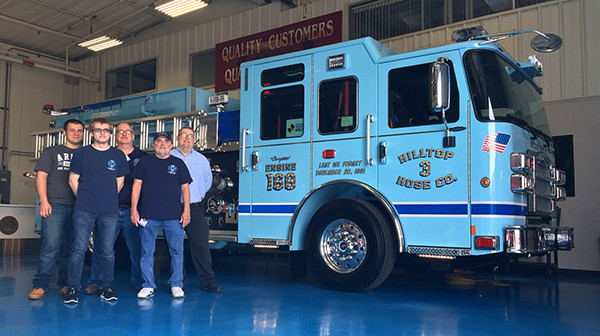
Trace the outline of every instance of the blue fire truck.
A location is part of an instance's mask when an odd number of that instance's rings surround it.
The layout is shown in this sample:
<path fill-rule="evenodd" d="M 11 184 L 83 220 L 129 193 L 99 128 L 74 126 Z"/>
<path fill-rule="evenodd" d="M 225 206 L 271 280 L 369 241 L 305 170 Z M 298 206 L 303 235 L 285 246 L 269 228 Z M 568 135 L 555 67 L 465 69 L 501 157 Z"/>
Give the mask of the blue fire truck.
<path fill-rule="evenodd" d="M 140 148 L 149 149 L 151 133 L 160 130 L 176 130 L 183 125 L 191 125 L 197 132 L 197 148 L 210 159 L 214 176 L 213 187 L 205 197 L 213 247 L 222 247 L 231 243 L 288 250 L 292 274 L 304 275 L 308 266 L 318 280 L 330 288 L 347 291 L 372 291 L 388 277 L 399 256 L 444 263 L 448 265 L 500 261 L 521 256 L 545 255 L 558 250 L 570 250 L 573 246 L 573 229 L 559 225 L 557 202 L 566 198 L 564 172 L 555 167 L 555 152 L 542 101 L 541 89 L 532 77 L 541 76 L 542 64 L 533 56 L 528 63 L 517 62 L 496 42 L 525 32 L 489 35 L 477 27 L 454 32 L 455 44 L 398 54 L 369 37 L 244 63 L 241 67 L 241 97 L 238 111 L 223 111 L 223 104 L 232 100 L 223 95 L 211 98 L 211 106 L 219 106 L 217 113 L 200 101 L 188 105 L 189 112 L 160 115 L 113 114 L 115 122 L 127 115 L 137 132 Z M 531 45 L 541 53 L 560 48 L 560 37 L 529 30 L 536 35 Z M 57 119 L 57 125 L 68 118 L 79 116 L 76 112 Z M 90 110 L 80 114 L 94 117 Z"/>

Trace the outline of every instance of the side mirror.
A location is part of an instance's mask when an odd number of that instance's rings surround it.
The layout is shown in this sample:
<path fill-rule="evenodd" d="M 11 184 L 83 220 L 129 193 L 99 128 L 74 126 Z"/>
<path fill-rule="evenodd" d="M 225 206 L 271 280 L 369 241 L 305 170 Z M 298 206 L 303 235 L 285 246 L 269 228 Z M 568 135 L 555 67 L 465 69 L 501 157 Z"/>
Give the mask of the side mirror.
<path fill-rule="evenodd" d="M 450 90 L 449 72 L 450 73 L 448 64 L 441 58 L 431 65 L 430 78 L 430 89 L 431 107 L 434 112 L 443 112 L 449 108 Z"/>
<path fill-rule="evenodd" d="M 538 35 L 534 37 L 531 41 L 530 45 L 532 49 L 539 52 L 546 53 L 552 52 L 558 50 L 562 45 L 562 39 L 558 35 L 552 34 L 545 34 L 543 35 Z"/>

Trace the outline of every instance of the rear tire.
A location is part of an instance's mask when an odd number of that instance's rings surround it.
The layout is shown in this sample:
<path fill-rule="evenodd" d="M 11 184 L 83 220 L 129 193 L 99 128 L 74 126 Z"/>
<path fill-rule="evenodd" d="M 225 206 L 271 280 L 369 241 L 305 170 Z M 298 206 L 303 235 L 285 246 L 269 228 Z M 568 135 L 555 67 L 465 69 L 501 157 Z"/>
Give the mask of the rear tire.
<path fill-rule="evenodd" d="M 396 247 L 396 240 L 386 219 L 377 208 L 365 201 L 358 199 L 346 198 L 332 201 L 320 208 L 313 217 L 309 227 L 307 241 L 307 257 L 310 268 L 317 279 L 326 287 L 337 290 L 356 292 L 371 291 L 387 279 L 393 268 L 398 251 Z"/>

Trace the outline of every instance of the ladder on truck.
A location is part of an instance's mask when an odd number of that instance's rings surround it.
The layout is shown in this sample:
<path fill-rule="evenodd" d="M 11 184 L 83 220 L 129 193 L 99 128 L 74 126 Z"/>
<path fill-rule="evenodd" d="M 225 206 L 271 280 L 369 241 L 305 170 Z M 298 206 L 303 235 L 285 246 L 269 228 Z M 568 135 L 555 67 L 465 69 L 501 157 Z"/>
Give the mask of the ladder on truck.
<path fill-rule="evenodd" d="M 116 128 L 119 124 L 124 122 L 130 124 L 134 131 L 135 137 L 134 144 L 144 151 L 153 151 L 152 144 L 155 133 L 163 131 L 171 132 L 173 136 L 173 147 L 177 146 L 176 132 L 182 127 L 187 126 L 194 130 L 196 142 L 195 146 L 199 151 L 210 150 L 217 150 L 218 142 L 218 112 L 207 113 L 203 110 L 174 114 L 153 116 L 126 120 L 111 121 L 113 133 L 109 143 L 113 146 L 116 146 L 116 137 L 114 136 Z M 54 129 L 55 130 L 36 132 L 31 134 L 35 139 L 35 159 L 38 159 L 45 148 L 55 145 L 64 143 L 65 136 L 62 130 Z M 85 126 L 82 144 L 84 146 L 92 143 L 92 137 L 89 129 Z"/>

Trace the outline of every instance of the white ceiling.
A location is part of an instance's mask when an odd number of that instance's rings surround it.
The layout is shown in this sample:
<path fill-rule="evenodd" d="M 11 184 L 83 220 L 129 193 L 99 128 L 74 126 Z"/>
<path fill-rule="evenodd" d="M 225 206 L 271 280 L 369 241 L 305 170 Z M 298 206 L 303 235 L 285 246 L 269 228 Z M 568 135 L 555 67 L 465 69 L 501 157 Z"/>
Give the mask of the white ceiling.
<path fill-rule="evenodd" d="M 63 59 L 77 60 L 93 53 L 76 45 L 80 42 L 105 35 L 122 40 L 125 44 L 132 41 L 162 35 L 194 25 L 255 8 L 271 2 L 267 0 L 211 0 L 209 6 L 197 11 L 175 18 L 171 18 L 153 9 L 153 8 L 169 0 L 0 0 L 0 43 L 8 44 L 11 51 L 27 51 Z"/>

